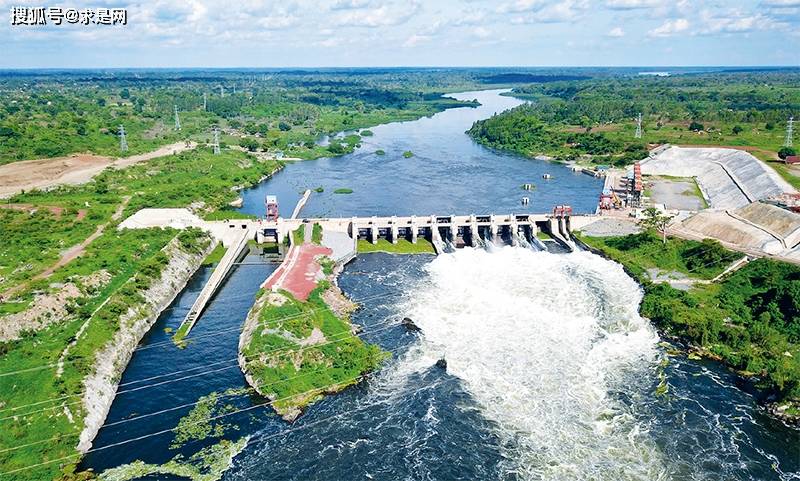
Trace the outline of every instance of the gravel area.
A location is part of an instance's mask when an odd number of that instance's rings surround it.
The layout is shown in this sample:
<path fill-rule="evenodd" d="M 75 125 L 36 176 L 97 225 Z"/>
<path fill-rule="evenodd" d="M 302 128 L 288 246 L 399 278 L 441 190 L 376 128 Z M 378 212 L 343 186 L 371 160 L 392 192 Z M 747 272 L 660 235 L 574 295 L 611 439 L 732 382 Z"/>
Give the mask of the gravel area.
<path fill-rule="evenodd" d="M 641 232 L 641 230 L 634 221 L 618 218 L 605 217 L 607 218 L 601 218 L 594 222 L 582 228 L 581 232 L 585 235 L 592 237 L 601 237 L 622 236 Z"/>

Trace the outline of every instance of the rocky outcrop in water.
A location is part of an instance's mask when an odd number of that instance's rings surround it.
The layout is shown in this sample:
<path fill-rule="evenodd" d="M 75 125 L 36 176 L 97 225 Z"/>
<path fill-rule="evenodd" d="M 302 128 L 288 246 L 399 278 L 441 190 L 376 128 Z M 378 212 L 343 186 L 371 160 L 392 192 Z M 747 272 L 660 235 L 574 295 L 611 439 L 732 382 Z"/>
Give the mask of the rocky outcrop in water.
<path fill-rule="evenodd" d="M 416 325 L 412 319 L 408 317 L 404 317 L 401 322 L 401 324 L 407 331 L 412 332 L 421 332 L 421 328 Z"/>
<path fill-rule="evenodd" d="M 198 253 L 188 253 L 181 249 L 179 241 L 174 238 L 163 250 L 170 260 L 162 270 L 160 278 L 154 281 L 148 289 L 142 293 L 144 303 L 128 310 L 119 320 L 120 328 L 111 340 L 96 354 L 94 370 L 84 381 L 85 392 L 82 401 L 86 414 L 84 418 L 84 427 L 80 435 L 77 450 L 84 454 L 92 447 L 92 441 L 103 424 L 114 399 L 120 379 L 135 349 L 143 337 L 150 329 L 160 314 L 177 296 L 200 265 L 214 244 L 210 242 L 205 250 Z"/>

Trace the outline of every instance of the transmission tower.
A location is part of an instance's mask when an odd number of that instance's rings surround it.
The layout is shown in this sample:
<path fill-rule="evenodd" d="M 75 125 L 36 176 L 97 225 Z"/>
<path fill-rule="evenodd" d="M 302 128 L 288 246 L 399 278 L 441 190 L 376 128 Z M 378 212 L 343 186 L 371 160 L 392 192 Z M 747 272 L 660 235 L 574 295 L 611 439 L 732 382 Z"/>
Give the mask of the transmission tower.
<path fill-rule="evenodd" d="M 204 91 L 203 96 L 203 110 L 206 111 L 207 109 L 207 95 Z"/>
<path fill-rule="evenodd" d="M 124 126 L 120 124 L 119 128 L 120 148 L 120 152 L 124 152 L 128 151 L 128 145 L 126 140 L 126 136 L 124 128 Z"/>
<path fill-rule="evenodd" d="M 220 96 L 223 97 L 224 97 L 224 88 L 221 84 L 220 86 Z"/>
<path fill-rule="evenodd" d="M 236 86 L 234 83 L 232 89 L 233 89 L 233 93 L 235 96 L 236 92 Z"/>
<path fill-rule="evenodd" d="M 176 131 L 180 131 L 181 130 L 181 126 L 179 118 L 177 105 L 174 106 L 175 125 L 175 129 Z"/>
<path fill-rule="evenodd" d="M 637 125 L 635 134 L 635 138 L 639 139 L 642 138 L 642 115 L 643 114 L 639 113 L 637 119 Z"/>
<path fill-rule="evenodd" d="M 786 137 L 784 145 L 786 147 L 792 147 L 793 145 L 793 122 L 794 124 L 793 116 L 791 116 L 788 121 L 787 124 Z"/>
<path fill-rule="evenodd" d="M 213 130 L 213 143 L 212 141 L 213 153 L 216 155 L 220 153 L 219 138 L 219 131 L 218 127 L 215 126 Z"/>

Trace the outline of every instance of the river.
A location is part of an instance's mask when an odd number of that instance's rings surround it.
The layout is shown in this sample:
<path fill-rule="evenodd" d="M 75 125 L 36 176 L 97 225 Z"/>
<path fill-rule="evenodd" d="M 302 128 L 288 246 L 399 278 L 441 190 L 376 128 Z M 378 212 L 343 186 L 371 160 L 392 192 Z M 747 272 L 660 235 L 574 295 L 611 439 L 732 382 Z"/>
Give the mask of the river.
<path fill-rule="evenodd" d="M 383 369 L 361 384 L 315 404 L 294 424 L 288 425 L 259 404 L 264 400 L 242 394 L 229 397 L 232 407 L 246 410 L 229 416 L 225 439 L 252 438 L 223 477 L 228 480 L 332 480 L 336 479 L 475 480 L 731 480 L 800 479 L 800 435 L 760 412 L 755 395 L 732 373 L 713 362 L 668 355 L 653 327 L 636 313 L 641 291 L 618 265 L 588 253 L 555 254 L 508 247 L 485 250 L 464 249 L 444 256 L 363 255 L 347 266 L 339 281 L 344 293 L 363 304 L 352 320 L 363 327 L 363 337 L 393 353 Z M 475 144 L 463 133 L 473 121 L 517 105 L 520 101 L 489 91 L 458 94 L 457 98 L 478 99 L 482 107 L 453 109 L 422 120 L 377 126 L 356 152 L 347 156 L 293 164 L 245 195 L 244 211 L 261 214 L 265 193 L 278 194 L 285 215 L 304 189 L 323 185 L 325 192 L 313 195 L 303 215 L 356 215 L 545 212 L 555 204 L 569 204 L 581 212 L 593 211 L 601 182 L 560 166 L 487 150 Z M 275 266 L 248 264 L 237 267 L 191 332 L 187 348 L 174 347 L 164 329 L 179 325 L 211 271 L 202 268 L 146 337 L 126 371 L 107 423 L 119 423 L 102 429 L 93 444 L 99 448 L 172 428 L 201 396 L 246 385 L 235 361 L 239 330 L 259 285 Z M 170 450 L 174 435 L 170 432 L 90 453 L 83 464 L 98 471 L 136 460 L 162 464 L 180 453 L 188 456 L 217 440 L 209 439 Z M 527 210 L 520 205 L 521 183 L 536 183 Z M 409 333 L 398 322 L 408 315 L 424 330 L 420 335 Z M 353 188 L 353 195 L 332 194 L 339 187 Z M 447 359 L 447 369 L 435 366 L 440 357 Z M 416 154 L 408 160 L 401 155 L 406 149 Z M 161 475 L 146 479 L 179 479 Z"/>

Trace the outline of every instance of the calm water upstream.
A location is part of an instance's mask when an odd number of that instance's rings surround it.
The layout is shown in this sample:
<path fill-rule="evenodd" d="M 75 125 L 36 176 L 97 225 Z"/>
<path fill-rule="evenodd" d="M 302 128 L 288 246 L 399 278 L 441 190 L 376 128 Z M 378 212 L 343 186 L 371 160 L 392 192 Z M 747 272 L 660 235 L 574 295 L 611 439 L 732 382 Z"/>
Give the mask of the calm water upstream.
<path fill-rule="evenodd" d="M 506 247 L 483 250 L 466 249 L 443 256 L 360 255 L 339 277 L 343 291 L 363 306 L 352 319 L 364 328 L 363 337 L 394 354 L 383 370 L 358 386 L 316 404 L 291 426 L 261 407 L 225 418 L 233 426 L 223 437 L 234 440 L 249 434 L 252 439 L 223 478 L 229 480 L 661 480 L 800 480 L 800 433 L 762 415 L 751 392 L 739 388 L 737 378 L 714 363 L 667 356 L 652 326 L 636 314 L 641 290 L 617 265 L 588 253 L 556 254 Z M 584 211 L 593 211 L 600 182 L 562 167 L 492 152 L 475 145 L 463 134 L 472 122 L 520 103 L 495 92 L 458 94 L 459 98 L 479 98 L 482 108 L 452 110 L 418 121 L 380 126 L 352 156 L 294 164 L 246 195 L 243 210 L 260 214 L 266 192 L 278 194 L 285 214 L 304 188 L 322 185 L 326 192 L 313 195 L 304 215 L 348 215 L 495 212 L 522 212 L 520 183 L 535 182 L 530 211 L 545 211 L 562 202 Z M 200 396 L 246 385 L 235 361 L 239 330 L 259 285 L 275 266 L 242 265 L 235 270 L 197 324 L 185 349 L 174 347 L 163 329 L 179 325 L 211 271 L 201 270 L 149 333 L 123 376 L 121 389 L 108 418 L 111 423 L 154 412 L 159 414 L 102 429 L 94 444 L 101 447 L 174 427 Z M 217 440 L 189 443 L 179 449 L 169 449 L 175 434 L 167 433 L 89 454 L 84 465 L 100 470 L 137 460 L 160 464 L 180 453 L 190 455 Z M 241 394 L 226 401 L 238 409 L 254 407 L 264 400 Z M 409 333 L 397 323 L 403 316 L 411 316 L 424 331 L 420 336 Z M 338 187 L 353 188 L 352 195 L 331 194 Z M 666 394 L 655 394 L 662 379 L 668 384 Z M 449 362 L 446 370 L 435 365 L 442 356 Z M 417 154 L 409 160 L 401 156 L 405 149 Z M 374 156 L 375 149 L 385 149 L 387 156 Z M 554 175 L 551 181 L 540 180 L 544 172 Z"/>

